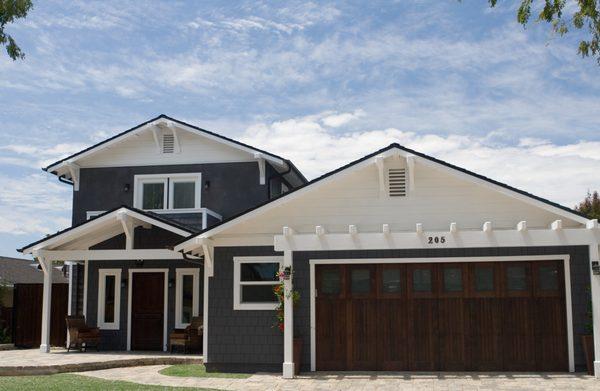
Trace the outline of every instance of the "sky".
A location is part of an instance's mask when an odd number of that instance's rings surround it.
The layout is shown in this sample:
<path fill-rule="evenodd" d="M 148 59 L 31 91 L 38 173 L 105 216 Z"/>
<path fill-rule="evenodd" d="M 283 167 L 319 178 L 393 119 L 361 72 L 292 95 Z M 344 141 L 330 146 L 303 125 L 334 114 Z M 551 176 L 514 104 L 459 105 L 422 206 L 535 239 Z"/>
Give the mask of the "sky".
<path fill-rule="evenodd" d="M 310 179 L 392 143 L 396 142 L 570 207 L 582 200 L 588 190 L 600 189 L 600 68 L 594 59 L 582 59 L 576 54 L 577 41 L 586 35 L 576 31 L 565 37 L 554 36 L 547 25 L 534 22 L 525 29 L 515 22 L 517 2 L 505 0 L 492 10 L 484 0 L 306 2 L 120 1 L 34 1 L 34 8 L 26 18 L 6 27 L 26 54 L 24 61 L 14 61 L 0 54 L 0 241 L 0 255 L 19 256 L 15 249 L 70 225 L 72 188 L 40 168 L 162 113 L 288 158 Z"/>

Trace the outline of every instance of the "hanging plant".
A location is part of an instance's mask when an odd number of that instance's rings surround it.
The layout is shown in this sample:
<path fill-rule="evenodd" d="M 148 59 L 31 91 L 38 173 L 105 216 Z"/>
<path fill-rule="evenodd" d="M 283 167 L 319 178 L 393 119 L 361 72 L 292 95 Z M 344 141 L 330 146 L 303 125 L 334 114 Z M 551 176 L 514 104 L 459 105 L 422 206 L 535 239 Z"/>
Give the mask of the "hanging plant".
<path fill-rule="evenodd" d="M 284 330 L 284 304 L 285 298 L 291 298 L 294 306 L 296 306 L 300 298 L 300 295 L 298 291 L 291 289 L 293 290 L 286 291 L 284 281 L 291 280 L 293 273 L 292 268 L 288 266 L 280 269 L 276 274 L 279 279 L 280 283 L 273 287 L 273 292 L 278 300 L 278 305 L 276 309 L 276 322 L 274 326 L 278 328 L 282 333 Z"/>

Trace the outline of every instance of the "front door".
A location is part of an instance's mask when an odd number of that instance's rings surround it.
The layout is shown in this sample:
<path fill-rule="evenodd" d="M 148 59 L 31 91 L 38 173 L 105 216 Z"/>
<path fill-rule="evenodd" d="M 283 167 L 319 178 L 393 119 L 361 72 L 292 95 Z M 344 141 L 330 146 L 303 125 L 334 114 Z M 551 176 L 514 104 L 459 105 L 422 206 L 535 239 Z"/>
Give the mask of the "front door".
<path fill-rule="evenodd" d="M 132 274 L 132 298 L 131 303 L 132 307 L 131 318 L 131 350 L 163 350 L 164 312 L 164 280 L 165 276 L 163 272 L 137 272 Z"/>

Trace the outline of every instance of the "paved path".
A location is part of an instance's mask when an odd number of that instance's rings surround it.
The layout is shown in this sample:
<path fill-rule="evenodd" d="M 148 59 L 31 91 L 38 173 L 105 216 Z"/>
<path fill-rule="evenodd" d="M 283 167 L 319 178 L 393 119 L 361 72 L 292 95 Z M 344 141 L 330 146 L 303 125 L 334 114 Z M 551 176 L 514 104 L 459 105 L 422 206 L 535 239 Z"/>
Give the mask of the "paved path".
<path fill-rule="evenodd" d="M 451 373 L 378 373 L 374 372 L 356 373 L 323 373 L 303 375 L 293 380 L 283 380 L 279 374 L 256 374 L 247 379 L 193 378 L 170 377 L 159 374 L 158 371 L 168 366 L 165 365 L 139 367 L 121 368 L 80 373 L 79 375 L 115 380 L 121 380 L 150 385 L 179 386 L 210 388 L 222 390 L 288 390 L 292 391 L 317 390 L 340 390 L 347 391 L 370 390 L 466 390 L 557 390 L 600 390 L 600 380 L 581 374 L 548 374 L 504 373 L 500 374 L 484 373 L 455 374 Z"/>
<path fill-rule="evenodd" d="M 37 349 L 19 349 L 17 350 L 9 350 L 0 352 L 0 376 L 15 375 L 25 375 L 48 374 L 64 372 L 73 372 L 129 366 L 186 363 L 201 363 L 202 356 L 197 355 L 190 355 L 172 354 L 160 352 L 98 352 L 92 351 L 83 353 L 76 351 L 68 352 L 64 349 L 54 349 L 49 353 L 42 353 Z"/>

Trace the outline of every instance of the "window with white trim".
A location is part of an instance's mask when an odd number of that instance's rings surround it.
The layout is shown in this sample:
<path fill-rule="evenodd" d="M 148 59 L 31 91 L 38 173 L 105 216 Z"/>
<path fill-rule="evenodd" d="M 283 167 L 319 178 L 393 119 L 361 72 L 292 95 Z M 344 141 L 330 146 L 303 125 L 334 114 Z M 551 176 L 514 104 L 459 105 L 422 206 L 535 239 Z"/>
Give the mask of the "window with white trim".
<path fill-rule="evenodd" d="M 280 283 L 279 279 L 276 275 L 280 268 L 283 261 L 283 257 L 277 256 L 265 256 L 261 257 L 234 257 L 234 310 L 273 310 L 277 308 L 278 304 L 278 300 L 273 292 L 273 288 Z"/>
<path fill-rule="evenodd" d="M 102 329 L 115 330 L 119 330 L 120 306 L 121 280 L 121 269 L 99 269 L 98 274 L 99 278 L 98 287 L 98 307 L 97 326 Z"/>
<path fill-rule="evenodd" d="M 164 211 L 177 212 L 188 212 L 197 210 L 201 208 L 200 196 L 201 196 L 201 173 L 188 173 L 190 174 L 140 175 L 135 175 L 134 198 L 134 206 L 140 209 L 158 212 Z"/>
<path fill-rule="evenodd" d="M 175 319 L 176 328 L 185 328 L 191 323 L 192 317 L 198 316 L 199 296 L 199 268 L 178 268 L 176 271 L 176 301 L 175 306 L 176 310 Z"/>

